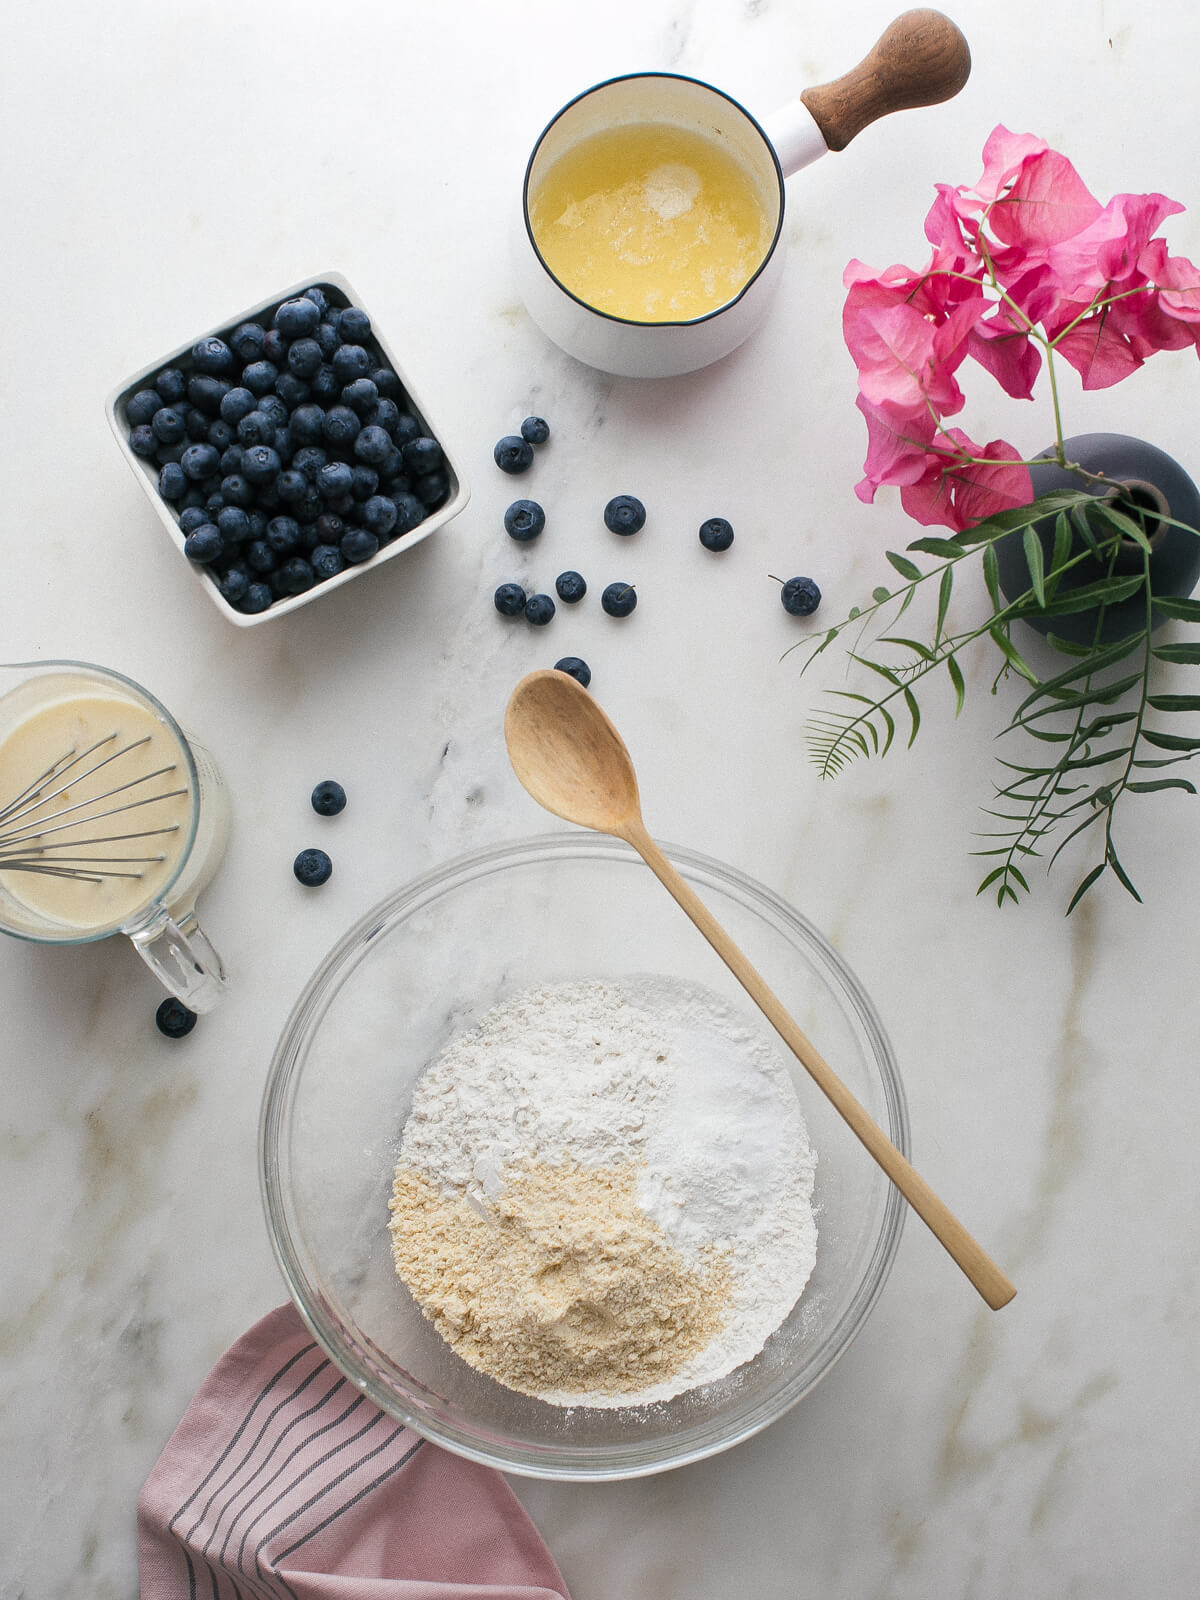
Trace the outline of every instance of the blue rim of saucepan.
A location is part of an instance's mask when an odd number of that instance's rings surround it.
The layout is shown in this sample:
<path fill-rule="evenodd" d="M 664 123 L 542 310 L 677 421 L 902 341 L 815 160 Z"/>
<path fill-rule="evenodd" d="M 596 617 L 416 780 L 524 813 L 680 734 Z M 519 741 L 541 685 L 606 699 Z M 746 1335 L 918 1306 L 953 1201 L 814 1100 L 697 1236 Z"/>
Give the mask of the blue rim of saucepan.
<path fill-rule="evenodd" d="M 651 71 L 622 74 L 590 86 L 564 105 L 543 129 L 535 142 L 526 167 L 522 189 L 522 215 L 527 238 L 538 262 L 557 286 L 574 302 L 597 316 L 620 325 L 643 328 L 663 328 L 696 326 L 714 318 L 742 299 L 762 274 L 776 251 L 783 227 L 786 194 L 784 176 L 774 145 L 758 120 L 734 97 L 704 81 L 684 74 Z M 584 99 L 615 84 L 636 79 L 662 79 L 690 83 L 720 97 L 747 119 L 762 138 L 775 170 L 779 192 L 779 208 L 776 226 L 770 245 L 756 270 L 738 292 L 719 306 L 699 317 L 669 321 L 649 322 L 618 316 L 592 305 L 577 295 L 553 272 L 539 249 L 531 226 L 529 214 L 529 184 L 533 165 L 547 136 L 565 114 Z"/>

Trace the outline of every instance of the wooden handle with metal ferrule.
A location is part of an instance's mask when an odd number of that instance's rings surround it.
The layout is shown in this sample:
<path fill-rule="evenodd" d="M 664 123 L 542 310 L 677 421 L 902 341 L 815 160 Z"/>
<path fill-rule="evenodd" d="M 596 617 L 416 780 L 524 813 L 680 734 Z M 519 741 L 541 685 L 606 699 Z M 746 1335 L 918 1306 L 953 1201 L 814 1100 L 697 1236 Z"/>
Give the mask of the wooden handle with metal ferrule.
<path fill-rule="evenodd" d="M 816 122 L 830 150 L 841 150 L 870 123 L 895 111 L 940 103 L 953 97 L 963 88 L 970 74 L 971 58 L 966 39 L 951 19 L 933 9 L 915 9 L 902 14 L 886 30 L 863 61 L 838 80 L 803 91 L 800 98 Z"/>

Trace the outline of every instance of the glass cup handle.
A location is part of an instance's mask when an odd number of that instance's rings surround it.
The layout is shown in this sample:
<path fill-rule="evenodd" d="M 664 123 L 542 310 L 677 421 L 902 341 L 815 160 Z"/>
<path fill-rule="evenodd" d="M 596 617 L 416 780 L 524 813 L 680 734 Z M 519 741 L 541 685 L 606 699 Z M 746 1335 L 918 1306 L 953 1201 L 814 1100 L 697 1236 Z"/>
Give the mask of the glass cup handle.
<path fill-rule="evenodd" d="M 124 929 L 142 958 L 168 990 L 195 1012 L 206 1012 L 216 1005 L 227 985 L 224 963 L 197 922 L 194 909 L 190 909 L 175 919 L 160 905 L 149 919 L 137 927 Z"/>

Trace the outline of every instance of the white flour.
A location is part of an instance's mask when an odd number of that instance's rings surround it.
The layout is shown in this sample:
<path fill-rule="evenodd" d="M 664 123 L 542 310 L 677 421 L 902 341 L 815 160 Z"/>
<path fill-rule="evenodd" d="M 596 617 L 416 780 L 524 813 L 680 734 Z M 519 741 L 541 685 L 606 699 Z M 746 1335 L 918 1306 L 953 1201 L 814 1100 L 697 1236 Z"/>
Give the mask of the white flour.
<path fill-rule="evenodd" d="M 811 1204 L 815 1162 L 788 1069 L 768 1036 L 750 1032 L 719 998 L 700 987 L 658 978 L 621 982 L 578 982 L 524 990 L 486 1015 L 477 1027 L 453 1039 L 419 1081 L 401 1143 L 400 1160 L 425 1173 L 446 1192 L 465 1192 L 482 1212 L 503 1186 L 505 1164 L 532 1157 L 544 1162 L 599 1166 L 632 1161 L 639 1165 L 637 1201 L 689 1263 L 711 1246 L 727 1253 L 733 1291 L 725 1322 L 717 1337 L 671 1379 L 631 1395 L 545 1394 L 542 1398 L 564 1405 L 644 1404 L 665 1399 L 725 1376 L 754 1357 L 797 1302 L 815 1263 L 816 1233 Z"/>

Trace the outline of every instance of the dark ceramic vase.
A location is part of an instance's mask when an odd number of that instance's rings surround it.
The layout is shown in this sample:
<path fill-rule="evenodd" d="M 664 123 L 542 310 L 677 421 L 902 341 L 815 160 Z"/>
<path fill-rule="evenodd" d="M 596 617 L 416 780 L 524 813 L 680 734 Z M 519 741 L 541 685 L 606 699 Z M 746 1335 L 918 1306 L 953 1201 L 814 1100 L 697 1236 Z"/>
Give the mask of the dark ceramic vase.
<path fill-rule="evenodd" d="M 1058 490 L 1086 489 L 1098 497 L 1111 498 L 1120 510 L 1139 515 L 1151 546 L 1150 568 L 1152 592 L 1178 597 L 1190 595 L 1200 576 L 1200 536 L 1160 521 L 1167 515 L 1200 530 L 1200 491 L 1176 461 L 1154 445 L 1120 434 L 1098 433 L 1067 439 L 1064 446 L 1067 458 L 1094 473 L 1102 473 L 1112 487 L 1107 489 L 1061 468 L 1052 459 L 1035 463 L 1030 469 L 1035 497 Z M 1020 531 L 996 542 L 1000 589 L 1010 601 L 1028 589 L 1030 579 Z M 1097 638 L 1095 610 L 1021 619 L 1043 634 L 1050 632 L 1077 643 L 1090 644 Z M 1098 640 L 1103 643 L 1114 642 L 1145 626 L 1145 604 L 1141 593 L 1106 608 Z M 1060 579 L 1058 593 L 1104 578 L 1107 567 L 1089 557 Z M 1116 575 L 1141 572 L 1144 552 L 1134 540 L 1122 540 L 1113 569 Z M 1054 517 L 1034 525 L 1048 565 L 1053 547 Z M 1164 619 L 1155 613 L 1153 627 Z"/>

